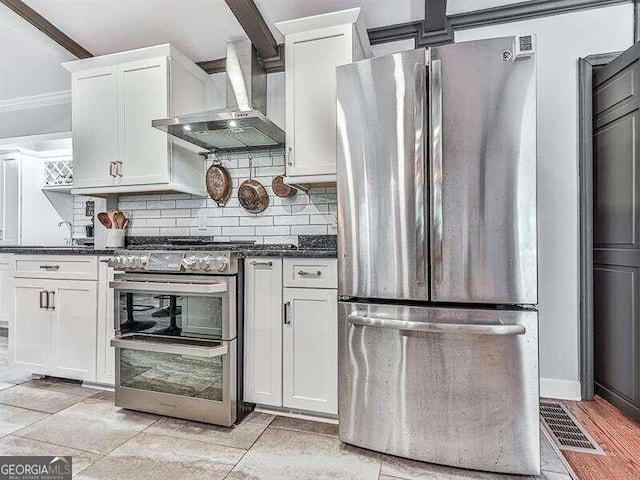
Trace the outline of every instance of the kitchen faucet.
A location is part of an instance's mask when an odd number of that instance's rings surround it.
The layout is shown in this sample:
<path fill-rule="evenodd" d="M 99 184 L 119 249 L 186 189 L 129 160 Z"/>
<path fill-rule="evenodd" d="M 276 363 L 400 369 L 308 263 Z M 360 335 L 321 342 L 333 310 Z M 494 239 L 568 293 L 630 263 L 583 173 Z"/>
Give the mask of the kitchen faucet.
<path fill-rule="evenodd" d="M 58 227 L 60 227 L 65 224 L 66 224 L 69 230 L 69 238 L 65 239 L 66 246 L 67 245 L 75 245 L 77 244 L 77 240 L 73 238 L 73 225 L 68 221 L 62 221 L 58 223 Z"/>

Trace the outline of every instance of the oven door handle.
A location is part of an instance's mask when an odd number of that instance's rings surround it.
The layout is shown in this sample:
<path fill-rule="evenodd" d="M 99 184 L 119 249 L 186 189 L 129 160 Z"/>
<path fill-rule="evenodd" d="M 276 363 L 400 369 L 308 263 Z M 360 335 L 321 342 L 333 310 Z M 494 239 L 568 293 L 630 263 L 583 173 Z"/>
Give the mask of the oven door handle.
<path fill-rule="evenodd" d="M 129 292 L 169 292 L 172 294 L 209 294 L 227 292 L 228 288 L 227 283 L 208 283 L 204 284 L 190 283 L 156 282 L 115 281 L 111 281 L 108 286 L 112 289 Z"/>
<path fill-rule="evenodd" d="M 155 342 L 151 340 L 137 340 L 129 339 L 125 336 L 113 337 L 110 342 L 111 346 L 117 348 L 125 348 L 133 350 L 182 355 L 210 358 L 222 356 L 228 354 L 228 346 L 224 344 L 209 347 L 205 346 Z"/>

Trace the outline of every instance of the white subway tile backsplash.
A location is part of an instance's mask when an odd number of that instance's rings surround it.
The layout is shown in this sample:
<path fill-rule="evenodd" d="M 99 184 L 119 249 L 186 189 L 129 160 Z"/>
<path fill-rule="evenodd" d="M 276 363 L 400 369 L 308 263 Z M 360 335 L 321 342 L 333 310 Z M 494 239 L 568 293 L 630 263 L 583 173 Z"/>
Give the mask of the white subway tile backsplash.
<path fill-rule="evenodd" d="M 176 223 L 174 222 L 176 222 L 174 218 L 160 218 L 156 219 L 154 218 L 151 218 L 147 219 L 147 226 L 150 227 L 175 227 Z"/>
<path fill-rule="evenodd" d="M 327 234 L 328 230 L 327 225 L 307 225 L 303 226 L 290 226 L 291 234 L 296 235 L 320 235 Z"/>
<path fill-rule="evenodd" d="M 259 214 L 251 214 L 240 206 L 237 194 L 239 185 L 249 178 L 249 163 L 247 153 L 222 153 L 218 157 L 229 171 L 233 185 L 232 194 L 225 207 L 220 207 L 212 199 L 192 196 L 187 194 L 133 195 L 120 196 L 119 207 L 133 220 L 128 234 L 134 236 L 199 236 L 203 235 L 212 236 L 217 241 L 251 240 L 260 243 L 281 243 L 298 245 L 298 235 L 336 234 L 335 219 L 337 214 L 336 191 L 335 187 L 314 187 L 308 192 L 299 191 L 294 197 L 281 198 L 274 195 L 271 186 L 273 176 L 284 174 L 284 157 L 282 149 L 253 152 L 253 177 L 263 184 L 269 196 L 269 207 Z M 74 197 L 74 236 L 85 237 L 84 225 L 91 222 L 84 215 L 84 202 L 90 198 L 78 196 Z"/>
<path fill-rule="evenodd" d="M 237 236 L 255 236 L 255 227 L 243 226 L 244 227 L 237 226 L 232 227 L 222 227 L 222 235 Z"/>
<path fill-rule="evenodd" d="M 147 201 L 147 209 L 150 210 L 171 209 L 176 208 L 176 200 L 158 200 L 156 201 Z"/>
<path fill-rule="evenodd" d="M 255 231 L 256 235 L 271 236 L 282 236 L 289 235 L 290 231 L 290 226 L 256 226 Z"/>

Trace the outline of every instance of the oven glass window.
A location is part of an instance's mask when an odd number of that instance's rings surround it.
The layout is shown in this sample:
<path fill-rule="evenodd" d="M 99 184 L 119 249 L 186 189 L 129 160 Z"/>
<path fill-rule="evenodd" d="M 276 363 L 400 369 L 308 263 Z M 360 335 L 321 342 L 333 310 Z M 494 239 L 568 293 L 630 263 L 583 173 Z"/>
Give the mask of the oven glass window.
<path fill-rule="evenodd" d="M 223 362 L 222 357 L 207 358 L 158 352 L 153 352 L 121 348 L 120 353 L 120 386 L 137 389 L 217 401 L 223 401 Z"/>
<path fill-rule="evenodd" d="M 121 334 L 140 333 L 169 336 L 202 337 L 220 339 L 222 335 L 222 323 L 226 313 L 226 296 L 220 295 L 195 296 L 157 293 L 147 293 L 119 292 L 119 318 Z"/>

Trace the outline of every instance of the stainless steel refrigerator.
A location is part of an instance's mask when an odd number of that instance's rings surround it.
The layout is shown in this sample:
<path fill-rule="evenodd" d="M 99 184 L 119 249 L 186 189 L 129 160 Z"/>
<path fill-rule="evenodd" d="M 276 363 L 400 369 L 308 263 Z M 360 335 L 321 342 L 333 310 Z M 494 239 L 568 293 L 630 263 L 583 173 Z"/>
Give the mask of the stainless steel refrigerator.
<path fill-rule="evenodd" d="M 535 36 L 518 36 L 420 49 L 353 63 L 337 69 L 338 134 L 339 350 L 339 407 L 340 439 L 347 443 L 403 457 L 464 468 L 524 474 L 540 473 L 536 220 L 536 81 Z"/>

